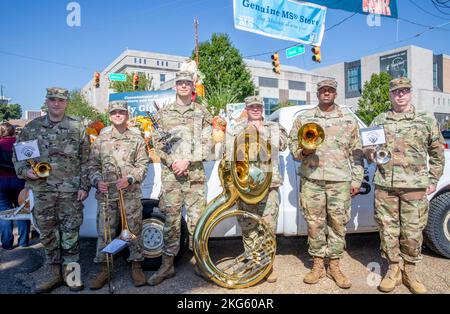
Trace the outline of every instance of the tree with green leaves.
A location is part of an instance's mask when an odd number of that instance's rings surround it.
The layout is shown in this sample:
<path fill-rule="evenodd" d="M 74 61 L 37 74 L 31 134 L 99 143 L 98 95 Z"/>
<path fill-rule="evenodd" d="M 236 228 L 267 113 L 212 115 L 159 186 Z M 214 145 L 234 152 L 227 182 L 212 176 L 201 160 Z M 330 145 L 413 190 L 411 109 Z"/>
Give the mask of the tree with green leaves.
<path fill-rule="evenodd" d="M 356 112 L 357 116 L 362 120 L 369 126 L 373 119 L 381 113 L 391 108 L 391 104 L 389 96 L 389 82 L 393 78 L 386 72 L 382 72 L 379 74 L 372 74 L 370 81 L 365 81 L 363 89 L 362 94 L 358 102 L 358 109 Z"/>
<path fill-rule="evenodd" d="M 251 74 L 247 68 L 238 49 L 233 46 L 228 34 L 218 34 L 214 33 L 209 41 L 199 44 L 199 69 L 203 75 L 203 83 L 205 87 L 206 95 L 206 100 L 215 99 L 230 100 L 230 97 L 233 96 L 233 102 L 242 102 L 245 97 L 254 94 L 255 88 Z M 218 107 L 211 111 L 217 112 L 224 107 L 223 102 L 209 104 L 209 107 Z M 195 60 L 195 50 L 192 55 L 192 59 Z M 224 93 L 224 95 L 219 95 L 219 93 Z"/>
<path fill-rule="evenodd" d="M 0 121 L 7 121 L 11 119 L 20 119 L 22 115 L 21 105 L 17 104 L 0 104 Z"/>
<path fill-rule="evenodd" d="M 239 102 L 237 96 L 228 88 L 223 87 L 219 85 L 220 86 L 214 86 L 209 89 L 204 98 L 198 97 L 200 103 L 207 107 L 211 114 L 214 116 L 219 114 L 220 110 L 226 110 L 226 106 L 227 104 Z"/>
<path fill-rule="evenodd" d="M 152 78 L 148 79 L 144 73 L 138 73 L 138 89 L 134 91 L 133 84 L 133 79 L 134 73 L 126 73 L 126 81 L 122 82 L 123 81 L 112 81 L 110 85 L 112 89 L 114 89 L 116 93 L 130 92 L 141 91 L 145 91 L 152 90 Z"/>

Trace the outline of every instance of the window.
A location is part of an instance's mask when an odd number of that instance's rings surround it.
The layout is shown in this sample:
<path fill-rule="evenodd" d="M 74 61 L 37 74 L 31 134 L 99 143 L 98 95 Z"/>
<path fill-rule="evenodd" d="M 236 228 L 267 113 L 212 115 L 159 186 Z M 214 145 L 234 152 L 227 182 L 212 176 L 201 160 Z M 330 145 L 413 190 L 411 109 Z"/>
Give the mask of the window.
<path fill-rule="evenodd" d="M 168 66 L 168 62 L 166 60 L 166 66 Z"/>
<path fill-rule="evenodd" d="M 142 59 L 140 57 L 139 59 L 139 64 L 143 63 L 142 62 Z"/>
<path fill-rule="evenodd" d="M 360 75 L 361 77 L 360 70 L 361 72 L 360 67 L 356 67 L 352 68 L 349 68 L 347 72 L 347 91 L 350 92 L 358 92 L 360 89 Z"/>
<path fill-rule="evenodd" d="M 439 88 L 438 83 L 438 65 L 437 63 L 433 63 L 433 87 L 435 88 Z"/>
<path fill-rule="evenodd" d="M 267 116 L 271 114 L 278 106 L 278 99 L 274 98 L 263 98 L 265 111 L 265 115 Z"/>
<path fill-rule="evenodd" d="M 259 86 L 264 87 L 269 87 L 278 88 L 278 79 L 263 77 L 259 77 Z"/>
<path fill-rule="evenodd" d="M 288 83 L 289 89 L 292 90 L 302 90 L 302 91 L 306 90 L 306 86 L 305 82 L 295 81 L 293 81 L 289 80 Z"/>
<path fill-rule="evenodd" d="M 146 64 L 146 59 L 144 59 L 144 64 Z"/>
<path fill-rule="evenodd" d="M 159 60 L 157 60 L 157 66 L 159 66 Z"/>
<path fill-rule="evenodd" d="M 180 63 L 178 63 L 178 68 L 180 68 Z"/>
<path fill-rule="evenodd" d="M 294 105 L 306 105 L 306 101 L 302 100 L 289 100 L 290 103 Z"/>
<path fill-rule="evenodd" d="M 134 63 L 137 63 L 137 58 L 134 58 Z"/>
<path fill-rule="evenodd" d="M 162 83 L 166 81 L 166 74 L 160 74 L 160 82 Z"/>

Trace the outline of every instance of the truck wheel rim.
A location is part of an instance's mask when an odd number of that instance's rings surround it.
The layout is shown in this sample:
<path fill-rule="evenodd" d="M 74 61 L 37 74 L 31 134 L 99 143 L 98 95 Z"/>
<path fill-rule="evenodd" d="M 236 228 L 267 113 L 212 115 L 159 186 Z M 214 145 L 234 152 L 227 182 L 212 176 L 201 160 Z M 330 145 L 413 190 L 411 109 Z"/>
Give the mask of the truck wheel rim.
<path fill-rule="evenodd" d="M 446 239 L 450 242 L 450 211 L 448 211 L 445 217 L 443 224 L 443 228 Z"/>
<path fill-rule="evenodd" d="M 164 223 L 158 219 L 151 218 L 143 220 L 142 235 L 142 239 L 143 255 L 148 258 L 153 258 L 161 256 L 162 252 L 163 244 L 163 231 Z"/>

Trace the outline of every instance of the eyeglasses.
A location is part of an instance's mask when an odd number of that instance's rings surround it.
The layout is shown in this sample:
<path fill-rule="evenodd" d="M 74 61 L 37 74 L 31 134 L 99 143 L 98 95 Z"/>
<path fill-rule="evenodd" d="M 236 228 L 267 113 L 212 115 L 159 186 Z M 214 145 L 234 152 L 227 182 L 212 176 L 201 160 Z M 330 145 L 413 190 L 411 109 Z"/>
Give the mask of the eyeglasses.
<path fill-rule="evenodd" d="M 410 91 L 410 88 L 405 88 L 401 89 L 397 89 L 391 92 L 395 95 L 406 94 L 410 93 L 411 89 Z"/>

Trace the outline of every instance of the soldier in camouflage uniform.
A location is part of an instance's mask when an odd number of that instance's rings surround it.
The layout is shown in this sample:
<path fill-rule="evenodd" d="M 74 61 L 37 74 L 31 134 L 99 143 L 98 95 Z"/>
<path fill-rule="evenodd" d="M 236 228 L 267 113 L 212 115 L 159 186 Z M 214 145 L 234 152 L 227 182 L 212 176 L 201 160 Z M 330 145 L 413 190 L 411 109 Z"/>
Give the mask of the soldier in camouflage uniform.
<path fill-rule="evenodd" d="M 262 217 L 275 233 L 277 224 L 279 208 L 279 195 L 278 188 L 282 183 L 279 169 L 278 152 L 283 151 L 287 148 L 287 132 L 278 122 L 264 121 L 262 113 L 264 109 L 262 97 L 256 96 L 250 96 L 245 99 L 246 108 L 248 117 L 247 121 L 236 126 L 232 129 L 227 129 L 226 153 L 232 156 L 233 152 L 233 148 L 234 138 L 248 127 L 249 125 L 253 125 L 259 132 L 263 143 L 270 143 L 272 151 L 272 169 L 268 170 L 272 172 L 272 180 L 268 194 L 261 202 L 255 205 L 249 205 L 242 201 L 238 201 L 238 208 L 257 214 Z M 257 243 L 260 241 L 255 222 L 251 219 L 239 218 L 238 221 L 242 230 L 244 247 L 246 251 L 252 251 L 253 243 Z M 266 280 L 271 283 L 276 282 L 277 278 L 275 271 L 272 269 Z"/>
<path fill-rule="evenodd" d="M 356 195 L 359 190 L 363 176 L 363 154 L 359 137 L 359 131 L 357 121 L 349 114 L 342 111 L 338 105 L 334 103 L 336 95 L 337 81 L 328 79 L 317 83 L 317 95 L 319 102 L 318 106 L 301 114 L 295 119 L 290 135 L 290 149 L 294 158 L 302 162 L 299 170 L 301 178 L 300 200 L 304 216 L 308 226 L 308 236 L 309 254 L 313 257 L 314 263 L 312 270 L 304 278 L 304 283 L 315 284 L 325 275 L 324 257 L 330 259 L 328 274 L 340 288 L 351 288 L 351 281 L 340 271 L 339 260 L 343 256 L 345 245 L 345 226 L 350 218 L 351 195 Z M 298 132 L 302 125 L 313 121 L 318 124 L 324 129 L 325 135 L 324 142 L 315 150 L 309 150 L 299 145 Z"/>
<path fill-rule="evenodd" d="M 421 260 L 422 232 L 427 223 L 428 213 L 428 203 L 426 195 L 433 193 L 436 189 L 436 185 L 443 172 L 444 164 L 444 142 L 436 120 L 431 114 L 425 112 L 417 111 L 411 103 L 411 81 L 406 78 L 395 78 L 390 83 L 390 97 L 393 108 L 376 117 L 372 122 L 372 126 L 380 125 L 384 127 L 386 142 L 384 146 L 391 154 L 391 159 L 388 163 L 378 166 L 374 181 L 376 187 L 375 196 L 375 219 L 379 225 L 380 232 L 382 256 L 389 261 L 389 269 L 379 286 L 380 291 L 389 292 L 402 282 L 402 274 L 399 265 L 402 258 L 404 262 L 403 283 L 414 293 L 426 293 L 426 288 L 418 279 L 415 272 L 415 265 Z M 370 148 L 366 150 L 366 155 L 373 161 L 374 149 Z"/>
<path fill-rule="evenodd" d="M 49 292 L 62 284 L 68 275 L 67 264 L 79 261 L 79 228 L 83 220 L 83 206 L 82 201 L 87 197 L 90 186 L 87 176 L 87 162 L 89 154 L 89 140 L 85 132 L 85 125 L 79 118 L 66 115 L 68 92 L 66 88 L 47 88 L 46 103 L 48 110 L 47 115 L 34 119 L 24 127 L 19 137 L 18 142 L 33 140 L 38 140 L 40 156 L 36 161 L 47 162 L 51 165 L 50 175 L 46 178 L 39 178 L 26 161 L 18 161 L 14 154 L 14 163 L 18 177 L 26 180 L 26 187 L 32 190 L 34 194 L 34 203 L 33 216 L 39 230 L 46 257 L 46 263 L 50 264 L 51 272 L 46 281 L 36 286 L 35 293 Z M 69 288 L 74 291 L 83 290 L 83 285 L 70 283 Z M 63 263 L 65 269 L 61 269 Z"/>
<path fill-rule="evenodd" d="M 176 101 L 164 107 L 157 113 L 156 118 L 160 127 L 164 133 L 170 134 L 170 140 L 158 138 L 154 139 L 156 151 L 161 160 L 162 166 L 162 189 L 160 199 L 160 207 L 166 218 L 163 231 L 164 237 L 164 244 L 161 268 L 146 281 L 150 285 L 156 285 L 168 278 L 175 276 L 175 270 L 173 264 L 174 258 L 179 250 L 182 206 L 186 207 L 187 217 L 187 223 L 190 239 L 190 248 L 196 223 L 206 207 L 206 200 L 205 189 L 206 179 L 203 167 L 202 160 L 206 158 L 207 149 L 211 144 L 211 128 L 212 118 L 207 109 L 198 103 L 192 102 L 191 97 L 193 89 L 193 76 L 188 72 L 178 72 L 176 78 Z M 196 274 L 200 274 L 196 265 L 195 265 Z"/>
<path fill-rule="evenodd" d="M 140 184 L 145 178 L 147 173 L 149 160 L 146 151 L 146 145 L 142 137 L 127 128 L 128 114 L 127 102 L 123 101 L 114 101 L 109 104 L 109 113 L 112 127 L 100 134 L 93 144 L 89 160 L 89 177 L 91 182 L 97 189 L 96 198 L 98 203 L 97 216 L 97 227 L 98 235 L 96 256 L 93 262 L 101 264 L 99 271 L 91 280 L 88 286 L 92 289 L 101 289 L 108 280 L 108 271 L 105 254 L 100 251 L 107 245 L 108 241 L 105 237 L 105 229 L 111 233 L 111 240 L 119 235 L 118 228 L 120 221 L 119 196 L 119 190 L 123 190 L 123 200 L 125 214 L 129 230 L 137 237 L 129 242 L 130 255 L 128 259 L 132 264 L 131 275 L 135 286 L 145 286 L 146 280 L 141 265 L 143 259 L 141 239 L 142 223 L 142 205 L 141 201 L 142 195 Z"/>

